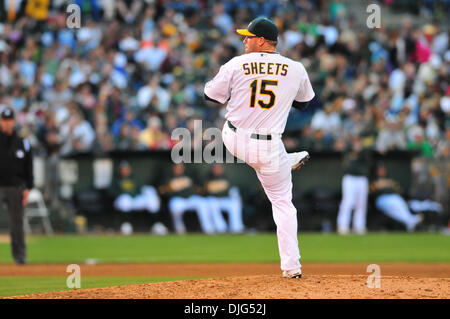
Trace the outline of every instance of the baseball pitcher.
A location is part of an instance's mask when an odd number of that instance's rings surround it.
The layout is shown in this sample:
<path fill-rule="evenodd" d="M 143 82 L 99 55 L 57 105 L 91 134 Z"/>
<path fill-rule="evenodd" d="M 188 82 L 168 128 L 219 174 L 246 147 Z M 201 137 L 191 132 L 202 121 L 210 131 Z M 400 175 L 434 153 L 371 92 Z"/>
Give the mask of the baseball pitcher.
<path fill-rule="evenodd" d="M 314 92 L 304 66 L 300 63 L 283 56 L 276 52 L 278 29 L 272 21 L 266 18 L 257 18 L 250 23 L 247 29 L 238 29 L 237 33 L 244 36 L 245 54 L 235 57 L 221 67 L 217 75 L 204 86 L 205 99 L 222 104 L 226 104 L 226 121 L 222 132 L 222 136 L 225 146 L 234 156 L 244 161 L 254 169 L 271 203 L 276 226 L 282 274 L 287 278 L 301 278 L 301 268 L 297 234 L 297 212 L 292 202 L 292 191 L 291 170 L 299 169 L 309 159 L 309 155 L 306 151 L 288 154 L 281 139 L 291 106 L 303 110 L 314 96 Z"/>

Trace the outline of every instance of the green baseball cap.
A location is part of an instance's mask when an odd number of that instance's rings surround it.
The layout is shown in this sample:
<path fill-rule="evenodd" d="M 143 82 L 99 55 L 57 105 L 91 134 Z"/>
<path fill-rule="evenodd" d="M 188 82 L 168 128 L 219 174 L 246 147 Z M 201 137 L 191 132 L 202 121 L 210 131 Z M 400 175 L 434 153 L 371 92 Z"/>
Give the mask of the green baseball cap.
<path fill-rule="evenodd" d="M 272 21 L 267 18 L 256 18 L 248 25 L 247 29 L 237 29 L 236 32 L 241 35 L 247 36 L 251 36 L 262 37 L 268 40 L 277 41 L 278 35 L 278 29 L 276 25 Z"/>

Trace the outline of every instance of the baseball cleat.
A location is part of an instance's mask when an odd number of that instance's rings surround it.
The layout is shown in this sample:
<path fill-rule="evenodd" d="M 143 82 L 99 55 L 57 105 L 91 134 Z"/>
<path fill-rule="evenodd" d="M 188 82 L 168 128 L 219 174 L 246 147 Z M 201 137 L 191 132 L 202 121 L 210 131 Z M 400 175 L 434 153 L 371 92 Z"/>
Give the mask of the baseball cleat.
<path fill-rule="evenodd" d="M 350 230 L 346 227 L 338 227 L 337 231 L 339 235 L 346 235 L 350 234 Z"/>
<path fill-rule="evenodd" d="M 303 152 L 291 153 L 289 154 L 289 158 L 290 156 L 292 170 L 297 170 L 301 168 L 310 158 L 309 153 L 305 151 L 301 151 Z"/>
<path fill-rule="evenodd" d="M 302 278 L 302 274 L 300 270 L 300 272 L 296 272 L 292 273 L 287 271 L 283 271 L 283 278 L 292 278 L 297 279 Z"/>

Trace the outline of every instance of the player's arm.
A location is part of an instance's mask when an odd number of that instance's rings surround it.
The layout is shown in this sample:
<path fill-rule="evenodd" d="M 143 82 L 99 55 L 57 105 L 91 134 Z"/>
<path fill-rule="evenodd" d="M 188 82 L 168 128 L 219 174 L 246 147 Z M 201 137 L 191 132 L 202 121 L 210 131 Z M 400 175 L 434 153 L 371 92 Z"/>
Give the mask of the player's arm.
<path fill-rule="evenodd" d="M 314 98 L 315 94 L 313 90 L 312 86 L 307 73 L 303 65 L 301 63 L 300 66 L 300 70 L 299 75 L 301 79 L 298 91 L 296 96 L 293 102 L 292 107 L 302 110 L 306 109 L 307 105 L 308 107 L 308 102 L 312 100 Z"/>
<path fill-rule="evenodd" d="M 23 146 L 25 153 L 23 167 L 23 171 L 25 182 L 25 188 L 22 195 L 22 205 L 24 206 L 27 204 L 29 192 L 34 186 L 33 165 L 32 152 L 31 147 L 28 141 L 29 140 L 24 139 L 23 142 Z"/>
<path fill-rule="evenodd" d="M 25 185 L 26 189 L 32 189 L 34 186 L 33 164 L 32 150 L 28 140 L 24 139 L 23 141 L 23 145 L 25 153 L 24 161 L 24 165 L 23 169 L 24 173 Z"/>
<path fill-rule="evenodd" d="M 214 99 L 213 99 L 206 95 L 206 93 L 204 93 L 204 97 L 206 101 L 208 101 L 219 104 L 224 104 L 222 103 L 221 103 L 218 101 Z"/>
<path fill-rule="evenodd" d="M 210 81 L 205 84 L 204 92 L 205 98 L 210 101 L 221 104 L 225 104 L 229 99 L 231 94 L 232 64 L 233 66 L 232 60 L 220 67 L 220 69 L 216 76 Z"/>
<path fill-rule="evenodd" d="M 292 104 L 292 108 L 293 107 L 300 110 L 305 110 L 307 107 L 309 103 L 309 101 L 305 102 L 299 102 L 294 100 Z"/>

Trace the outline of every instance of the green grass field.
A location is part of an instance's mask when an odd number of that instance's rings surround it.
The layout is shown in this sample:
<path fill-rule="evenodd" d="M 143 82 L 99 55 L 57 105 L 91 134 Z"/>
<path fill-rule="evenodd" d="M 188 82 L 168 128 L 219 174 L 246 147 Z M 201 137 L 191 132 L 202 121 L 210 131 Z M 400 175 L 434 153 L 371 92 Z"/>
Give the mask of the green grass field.
<path fill-rule="evenodd" d="M 137 235 L 131 236 L 36 236 L 27 238 L 28 263 L 82 263 L 89 259 L 95 259 L 100 263 L 191 262 L 279 262 L 276 234 L 240 235 L 230 235 L 208 236 L 199 234 L 179 236 L 174 235 L 164 236 Z M 299 241 L 303 262 L 450 262 L 450 237 L 445 235 L 424 233 L 415 234 L 399 233 L 380 233 L 361 236 L 354 235 L 346 236 L 314 234 L 300 234 Z M 0 263 L 12 263 L 9 243 L 0 243 Z"/>
<path fill-rule="evenodd" d="M 97 263 L 124 263 L 195 262 L 215 263 L 222 262 L 279 262 L 276 234 L 206 236 L 198 234 L 179 236 L 174 235 L 164 236 L 137 235 L 129 236 L 72 236 L 35 236 L 27 238 L 28 263 L 60 263 L 64 264 L 84 263 L 89 259 L 95 259 Z M 344 236 L 307 233 L 300 235 L 299 240 L 302 258 L 302 262 L 363 262 L 372 263 L 395 262 L 450 263 L 450 237 L 445 235 L 425 233 L 410 234 L 406 233 L 379 233 L 360 236 L 354 235 Z M 16 295 L 41 291 L 64 290 L 66 277 L 0 277 L 0 296 Z M 83 283 L 83 288 L 183 279 L 187 278 L 109 277 L 88 277 Z M 12 263 L 9 243 L 0 243 L 0 263 Z"/>

